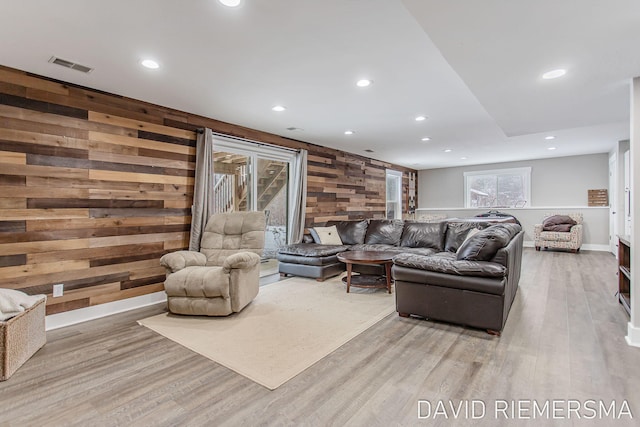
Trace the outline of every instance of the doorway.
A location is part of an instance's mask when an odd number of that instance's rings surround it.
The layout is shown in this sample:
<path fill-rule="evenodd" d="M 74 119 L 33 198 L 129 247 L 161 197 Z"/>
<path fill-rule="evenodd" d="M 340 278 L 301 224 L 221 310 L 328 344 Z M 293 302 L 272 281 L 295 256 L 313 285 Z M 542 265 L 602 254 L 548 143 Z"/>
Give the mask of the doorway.
<path fill-rule="evenodd" d="M 610 250 L 617 259 L 618 253 L 618 225 L 617 220 L 618 214 L 617 210 L 618 178 L 618 172 L 617 157 L 616 153 L 612 153 L 609 159 L 609 222 L 610 234 L 609 238 L 610 246 Z"/>

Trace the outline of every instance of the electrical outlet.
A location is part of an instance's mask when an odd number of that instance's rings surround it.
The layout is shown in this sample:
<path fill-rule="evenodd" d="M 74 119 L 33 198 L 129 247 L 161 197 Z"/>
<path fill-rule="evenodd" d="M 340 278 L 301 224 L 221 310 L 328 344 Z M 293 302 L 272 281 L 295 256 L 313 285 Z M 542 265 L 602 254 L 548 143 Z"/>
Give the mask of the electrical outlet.
<path fill-rule="evenodd" d="M 56 284 L 54 285 L 53 286 L 53 297 L 59 297 L 63 296 L 64 290 L 64 284 Z"/>

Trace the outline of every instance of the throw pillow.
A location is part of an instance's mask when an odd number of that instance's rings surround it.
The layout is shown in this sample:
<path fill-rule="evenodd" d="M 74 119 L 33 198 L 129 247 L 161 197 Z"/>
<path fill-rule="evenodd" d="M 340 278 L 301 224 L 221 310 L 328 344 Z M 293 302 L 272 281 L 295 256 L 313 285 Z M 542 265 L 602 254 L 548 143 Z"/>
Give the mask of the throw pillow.
<path fill-rule="evenodd" d="M 456 253 L 466 237 L 469 230 L 473 228 L 476 228 L 480 230 L 485 229 L 492 224 L 488 222 L 466 222 L 459 222 L 461 223 L 449 222 L 448 224 L 445 239 L 445 244 L 444 251 Z"/>
<path fill-rule="evenodd" d="M 314 227 L 309 230 L 314 239 L 316 243 L 327 245 L 341 245 L 343 244 L 338 233 L 336 225 L 328 227 Z"/>
<path fill-rule="evenodd" d="M 464 240 L 456 252 L 457 253 L 464 244 L 472 237 L 476 234 L 481 231 L 480 229 L 476 228 L 471 228 L 467 233 L 467 234 Z"/>
<path fill-rule="evenodd" d="M 565 215 L 554 215 L 544 219 L 543 224 L 543 231 L 568 232 L 572 229 L 570 228 L 578 223 L 569 216 Z"/>
<path fill-rule="evenodd" d="M 487 228 L 469 238 L 458 250 L 456 256 L 456 260 L 477 261 L 488 261 L 492 259 L 499 249 L 507 245 L 512 237 L 509 229 L 500 225 L 495 225 Z"/>

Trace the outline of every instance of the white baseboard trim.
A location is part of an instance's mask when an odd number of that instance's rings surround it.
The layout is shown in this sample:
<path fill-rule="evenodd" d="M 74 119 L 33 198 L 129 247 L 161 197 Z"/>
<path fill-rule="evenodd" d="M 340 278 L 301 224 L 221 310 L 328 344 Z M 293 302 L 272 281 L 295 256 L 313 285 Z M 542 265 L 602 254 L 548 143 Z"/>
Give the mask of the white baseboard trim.
<path fill-rule="evenodd" d="M 45 317 L 45 327 L 47 331 L 52 330 L 119 313 L 148 306 L 162 303 L 166 303 L 166 293 L 163 291 L 153 293 L 107 303 L 56 314 L 49 315 Z"/>
<path fill-rule="evenodd" d="M 597 251 L 610 252 L 610 248 L 608 245 L 596 244 L 584 244 L 581 246 L 581 250 L 593 251 Z M 524 241 L 522 246 L 532 248 L 536 245 L 534 245 L 534 241 Z"/>
<path fill-rule="evenodd" d="M 583 250 L 596 251 L 610 252 L 611 250 L 610 246 L 609 245 L 595 244 L 583 244 L 582 247 Z"/>
<path fill-rule="evenodd" d="M 626 341 L 629 346 L 640 347 L 640 328 L 636 327 L 630 322 L 628 322 L 628 331 L 627 336 L 624 337 Z"/>

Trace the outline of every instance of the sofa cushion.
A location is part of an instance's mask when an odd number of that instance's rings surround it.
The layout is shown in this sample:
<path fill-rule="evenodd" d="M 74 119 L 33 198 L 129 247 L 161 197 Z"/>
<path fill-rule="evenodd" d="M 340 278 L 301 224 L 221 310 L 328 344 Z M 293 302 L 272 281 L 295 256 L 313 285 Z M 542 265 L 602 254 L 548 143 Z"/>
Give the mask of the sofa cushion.
<path fill-rule="evenodd" d="M 282 265 L 283 263 L 300 265 L 313 266 L 323 266 L 332 265 L 341 262 L 337 259 L 337 255 L 317 256 L 305 256 L 289 254 L 279 253 L 277 255 L 277 260 L 279 261 L 279 265 Z"/>
<path fill-rule="evenodd" d="M 447 223 L 445 222 L 418 222 L 406 221 L 404 225 L 400 245 L 403 247 L 416 248 L 420 247 L 425 248 L 431 248 L 439 252 L 443 250 L 444 240 Z"/>
<path fill-rule="evenodd" d="M 398 246 L 400 242 L 404 224 L 403 220 L 394 219 L 390 220 L 384 219 L 373 219 L 375 220 L 370 220 L 365 239 L 365 244 L 384 244 Z"/>
<path fill-rule="evenodd" d="M 396 298 L 399 300 L 405 297 L 401 297 L 399 289 L 404 286 L 397 282 L 412 282 L 411 284 L 417 287 L 424 286 L 433 290 L 436 288 L 446 288 L 495 295 L 500 296 L 504 295 L 507 282 L 507 277 L 486 277 L 475 275 L 470 275 L 464 276 L 402 266 L 398 264 L 394 264 L 392 268 L 392 276 L 396 282 Z M 451 302 L 446 300 L 430 301 L 429 304 L 447 305 L 450 306 Z M 466 310 L 465 306 L 455 306 L 455 310 Z M 467 297 L 474 301 L 473 295 L 468 295 Z M 435 292 L 441 294 L 439 290 Z"/>
<path fill-rule="evenodd" d="M 431 248 L 424 248 L 418 247 L 414 248 L 404 247 L 399 247 L 397 248 L 401 249 L 401 253 L 414 254 L 422 255 L 427 256 L 435 255 L 437 252 L 435 249 Z"/>
<path fill-rule="evenodd" d="M 325 225 L 330 226 L 335 225 L 339 234 L 343 244 L 348 245 L 360 244 L 364 243 L 368 225 L 368 220 L 364 220 L 360 221 L 328 221 Z"/>
<path fill-rule="evenodd" d="M 578 223 L 569 216 L 565 215 L 554 215 L 544 219 L 543 224 L 543 231 L 564 232 L 570 232 L 572 227 Z"/>
<path fill-rule="evenodd" d="M 335 255 L 339 253 L 347 251 L 350 247 L 342 245 L 324 245 L 312 243 L 300 243 L 283 246 L 277 251 L 281 254 L 295 255 L 310 257 L 318 257 Z"/>
<path fill-rule="evenodd" d="M 447 229 L 445 237 L 444 250 L 450 252 L 457 252 L 464 241 L 470 229 L 474 228 L 481 229 L 485 229 L 490 225 L 489 223 L 469 222 L 449 222 L 447 225 Z"/>
<path fill-rule="evenodd" d="M 383 244 L 361 244 L 359 245 L 354 245 L 349 248 L 352 251 L 388 251 L 400 253 L 404 252 L 405 248 L 398 246 L 389 245 Z"/>
<path fill-rule="evenodd" d="M 507 245 L 513 236 L 519 232 L 521 228 L 518 224 L 497 224 L 489 227 L 477 233 L 463 243 L 463 245 L 457 250 L 456 260 L 479 261 L 488 261 L 492 259 L 499 249 Z"/>
<path fill-rule="evenodd" d="M 393 261 L 395 265 L 437 272 L 462 276 L 469 276 L 492 277 L 503 278 L 506 274 L 506 268 L 500 264 L 489 262 L 485 262 L 458 260 L 440 256 L 425 256 L 410 254 L 401 254 L 394 257 Z"/>
<path fill-rule="evenodd" d="M 569 232 L 541 231 L 540 236 L 540 240 L 545 241 L 570 242 L 573 238 L 572 234 Z"/>
<path fill-rule="evenodd" d="M 326 227 L 316 227 L 309 229 L 311 235 L 316 243 L 326 245 L 342 245 L 343 243 L 338 233 L 336 226 L 330 226 Z"/>

